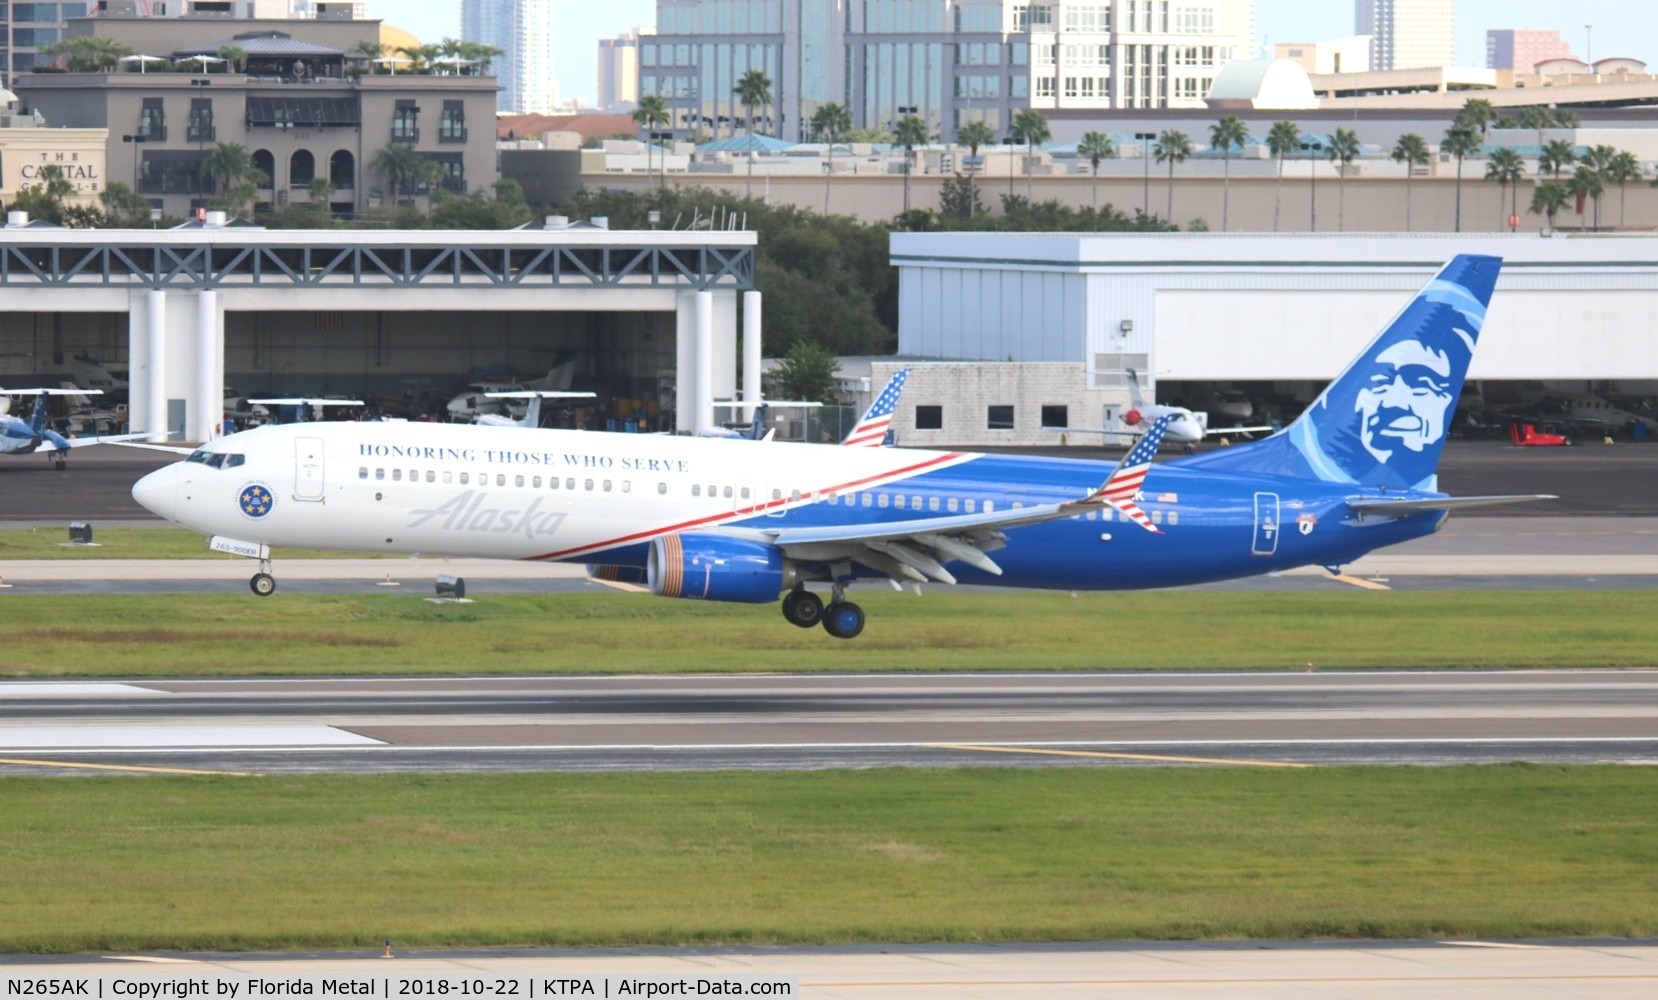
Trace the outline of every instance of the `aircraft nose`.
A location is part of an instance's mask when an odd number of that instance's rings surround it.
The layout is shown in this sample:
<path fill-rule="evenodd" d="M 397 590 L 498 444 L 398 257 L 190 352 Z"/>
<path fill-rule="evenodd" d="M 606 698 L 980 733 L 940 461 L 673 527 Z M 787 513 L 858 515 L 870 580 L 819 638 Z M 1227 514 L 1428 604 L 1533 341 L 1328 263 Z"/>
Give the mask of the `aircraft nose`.
<path fill-rule="evenodd" d="M 151 512 L 170 520 L 175 519 L 179 476 L 178 463 L 151 472 L 141 478 L 132 489 L 132 495 L 139 504 Z"/>

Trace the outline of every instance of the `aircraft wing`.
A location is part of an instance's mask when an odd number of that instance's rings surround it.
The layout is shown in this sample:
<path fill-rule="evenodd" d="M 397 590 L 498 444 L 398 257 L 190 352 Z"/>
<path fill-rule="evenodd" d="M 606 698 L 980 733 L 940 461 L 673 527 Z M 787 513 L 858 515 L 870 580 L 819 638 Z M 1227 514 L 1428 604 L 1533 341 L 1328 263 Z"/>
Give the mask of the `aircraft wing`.
<path fill-rule="evenodd" d="M 1099 488 L 1075 500 L 992 512 L 863 525 L 761 530 L 792 558 L 816 562 L 853 561 L 889 575 L 895 581 L 956 583 L 955 577 L 943 565 L 958 560 L 995 576 L 1003 572 L 987 554 L 1006 545 L 1005 530 L 1076 516 L 1107 507 L 1120 510 L 1149 531 L 1161 534 L 1134 501 L 1171 417 L 1165 416 L 1156 421 L 1148 435 L 1129 452 Z"/>
<path fill-rule="evenodd" d="M 1350 498 L 1347 502 L 1348 508 L 1356 513 L 1398 517 L 1426 511 L 1444 510 L 1448 511 L 1529 501 L 1559 499 L 1554 495 L 1505 495 L 1402 499 L 1374 498 Z"/>
<path fill-rule="evenodd" d="M 91 437 L 65 438 L 54 431 L 45 434 L 38 450 L 43 451 L 64 451 L 69 449 L 100 444 L 116 444 L 150 436 L 148 433 Z"/>
<path fill-rule="evenodd" d="M 587 399 L 596 398 L 596 393 L 589 391 L 533 390 L 518 391 L 487 392 L 482 394 L 489 398 L 512 399 L 536 399 L 582 398 Z"/>
<path fill-rule="evenodd" d="M 158 451 L 187 456 L 193 454 L 198 449 L 149 443 L 139 443 L 135 441 L 126 440 L 127 437 L 148 437 L 150 434 L 126 435 L 120 440 L 108 438 L 102 439 L 102 443 L 109 443 L 121 447 Z"/>
<path fill-rule="evenodd" d="M 1204 435 L 1209 436 L 1242 433 L 1276 432 L 1276 428 L 1265 425 L 1259 426 L 1237 426 L 1216 428 L 1212 427 L 1205 428 Z"/>

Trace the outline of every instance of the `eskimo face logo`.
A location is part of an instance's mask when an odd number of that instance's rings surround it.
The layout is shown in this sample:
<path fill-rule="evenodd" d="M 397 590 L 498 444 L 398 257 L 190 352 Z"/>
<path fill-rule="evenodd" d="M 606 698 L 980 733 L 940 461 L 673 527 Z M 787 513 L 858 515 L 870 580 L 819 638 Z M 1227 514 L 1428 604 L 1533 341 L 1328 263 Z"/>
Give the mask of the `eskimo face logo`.
<path fill-rule="evenodd" d="M 1452 367 L 1449 355 L 1414 339 L 1397 342 L 1375 356 L 1375 368 L 1357 394 L 1353 405 L 1361 420 L 1360 436 L 1366 450 L 1379 462 L 1386 463 L 1400 447 L 1419 453 L 1444 438 L 1456 401 L 1450 390 Z"/>
<path fill-rule="evenodd" d="M 250 483 L 243 487 L 238 497 L 238 505 L 244 515 L 253 519 L 264 518 L 271 510 L 274 503 L 274 497 L 267 485 L 260 483 Z"/>

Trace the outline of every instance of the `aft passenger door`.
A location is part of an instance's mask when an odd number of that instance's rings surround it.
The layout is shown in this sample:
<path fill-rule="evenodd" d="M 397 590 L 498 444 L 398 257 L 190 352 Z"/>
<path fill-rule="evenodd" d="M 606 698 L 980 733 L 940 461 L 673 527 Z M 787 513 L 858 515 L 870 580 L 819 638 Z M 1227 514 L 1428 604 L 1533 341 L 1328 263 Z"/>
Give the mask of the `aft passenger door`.
<path fill-rule="evenodd" d="M 322 501 L 324 494 L 324 462 L 323 439 L 319 437 L 299 437 L 295 443 L 295 499 L 305 501 Z"/>
<path fill-rule="evenodd" d="M 1257 492 L 1254 496 L 1254 525 L 1252 553 L 1257 556 L 1271 556 L 1275 554 L 1279 534 L 1280 512 L 1279 496 L 1275 493 Z"/>

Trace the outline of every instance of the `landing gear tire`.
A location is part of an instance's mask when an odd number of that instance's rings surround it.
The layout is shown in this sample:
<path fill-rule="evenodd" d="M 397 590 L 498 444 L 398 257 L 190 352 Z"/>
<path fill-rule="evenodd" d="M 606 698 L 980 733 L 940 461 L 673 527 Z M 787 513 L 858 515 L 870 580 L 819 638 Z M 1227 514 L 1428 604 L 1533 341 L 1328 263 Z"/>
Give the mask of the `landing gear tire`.
<path fill-rule="evenodd" d="M 65 459 L 55 459 L 54 463 L 56 470 L 62 471 L 66 469 L 67 464 Z"/>
<path fill-rule="evenodd" d="M 271 595 L 276 590 L 276 582 L 272 574 L 261 572 L 254 575 L 250 580 L 250 588 L 253 594 L 263 597 Z"/>
<path fill-rule="evenodd" d="M 822 599 L 815 593 L 802 587 L 793 590 L 782 599 L 782 614 L 788 622 L 798 627 L 809 628 L 819 624 L 823 617 L 824 607 Z"/>
<path fill-rule="evenodd" d="M 857 604 L 849 602 L 838 602 L 830 605 L 824 613 L 823 624 L 826 631 L 835 638 L 850 639 L 860 634 L 865 626 L 865 614 Z"/>

